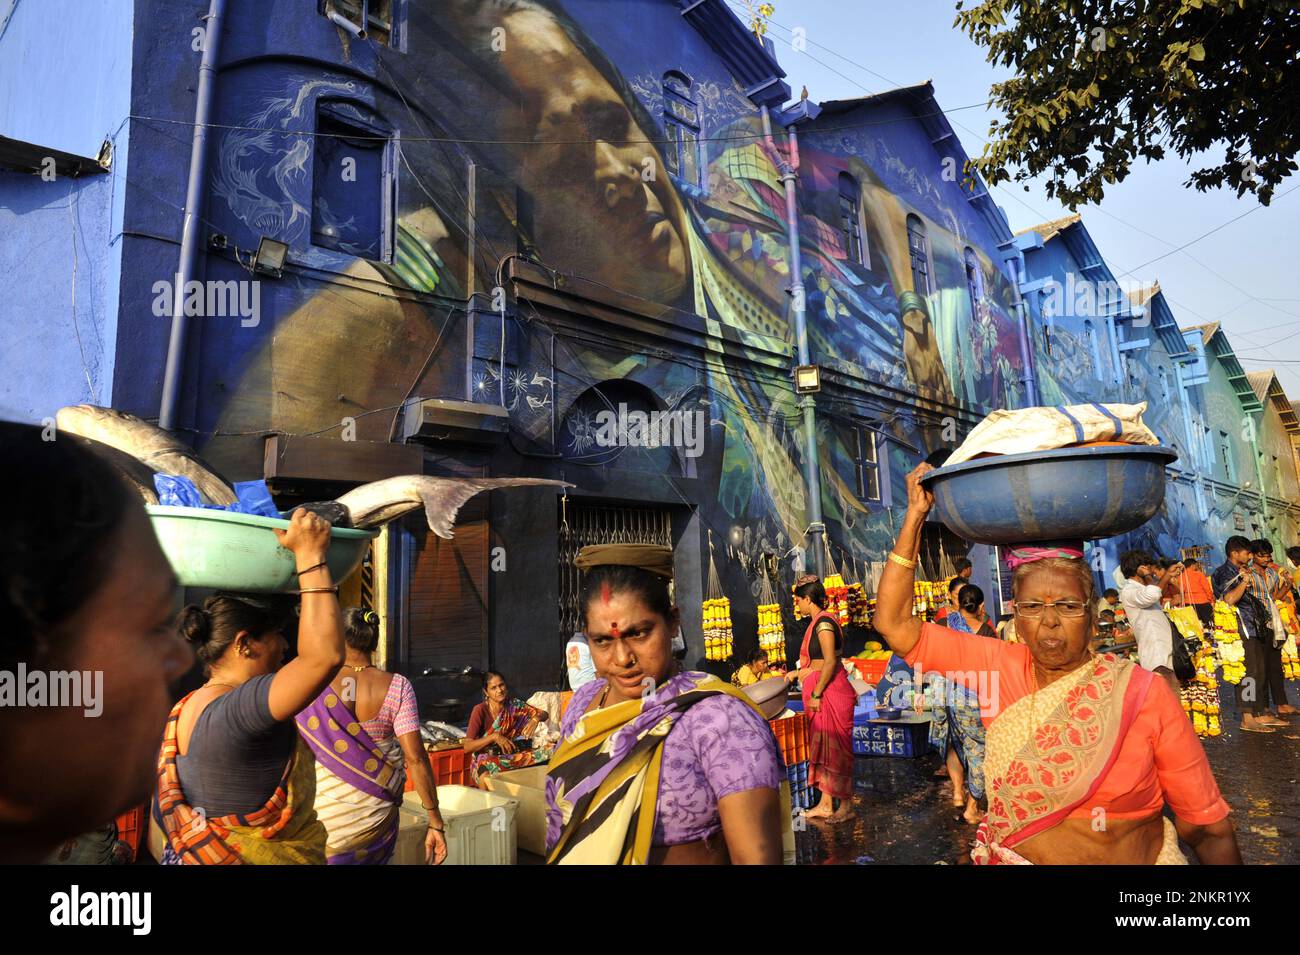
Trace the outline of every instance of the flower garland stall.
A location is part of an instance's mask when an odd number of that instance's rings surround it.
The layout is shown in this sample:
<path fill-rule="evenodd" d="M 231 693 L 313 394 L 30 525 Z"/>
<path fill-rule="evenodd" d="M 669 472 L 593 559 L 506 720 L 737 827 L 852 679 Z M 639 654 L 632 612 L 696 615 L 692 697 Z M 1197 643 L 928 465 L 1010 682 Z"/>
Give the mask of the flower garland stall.
<path fill-rule="evenodd" d="M 703 602 L 703 623 L 706 661 L 726 661 L 733 656 L 734 644 L 729 598 L 724 595 L 716 565 L 711 529 L 708 534 L 709 548 L 709 568 L 706 598 Z"/>
<path fill-rule="evenodd" d="M 1283 670 L 1285 679 L 1300 679 L 1300 661 L 1297 654 L 1297 637 L 1300 637 L 1300 622 L 1293 607 L 1288 603 L 1278 602 L 1277 606 L 1287 635 L 1286 641 L 1281 649 Z"/>
<path fill-rule="evenodd" d="M 764 560 L 761 572 L 762 580 L 757 613 L 759 649 L 766 653 L 769 664 L 773 666 L 784 664 L 786 655 L 785 634 L 780 605 L 776 600 L 772 580 L 774 569 L 769 567 L 769 558 Z"/>
<path fill-rule="evenodd" d="M 1220 702 L 1217 680 L 1215 674 L 1216 664 L 1214 643 L 1206 637 L 1203 626 L 1193 607 L 1167 608 L 1166 613 L 1181 638 L 1198 641 L 1198 648 L 1194 656 L 1196 674 L 1180 691 L 1181 703 L 1199 737 L 1217 737 L 1221 735 Z"/>
<path fill-rule="evenodd" d="M 1219 661 L 1222 666 L 1224 682 L 1235 685 L 1240 683 L 1245 674 L 1244 649 L 1241 642 L 1238 611 L 1233 607 L 1220 600 L 1214 604 L 1214 641 L 1217 647 Z"/>

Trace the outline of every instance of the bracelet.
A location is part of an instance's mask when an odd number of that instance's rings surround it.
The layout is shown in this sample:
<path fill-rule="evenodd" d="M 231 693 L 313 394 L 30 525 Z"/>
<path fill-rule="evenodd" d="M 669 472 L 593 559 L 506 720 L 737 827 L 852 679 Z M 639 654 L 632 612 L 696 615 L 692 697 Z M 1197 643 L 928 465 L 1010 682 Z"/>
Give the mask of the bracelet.
<path fill-rule="evenodd" d="M 439 828 L 430 824 L 427 828 L 436 832 L 441 833 L 445 833 L 445 828 Z"/>
<path fill-rule="evenodd" d="M 327 563 L 323 561 L 306 569 L 295 572 L 295 576 L 301 576 L 317 569 L 322 568 L 327 568 Z"/>
<path fill-rule="evenodd" d="M 338 594 L 338 585 L 334 585 L 329 587 L 305 588 L 295 591 L 296 594 L 325 593 Z"/>
<path fill-rule="evenodd" d="M 915 569 L 917 565 L 915 560 L 909 560 L 899 555 L 891 550 L 888 555 L 888 560 L 908 569 Z"/>

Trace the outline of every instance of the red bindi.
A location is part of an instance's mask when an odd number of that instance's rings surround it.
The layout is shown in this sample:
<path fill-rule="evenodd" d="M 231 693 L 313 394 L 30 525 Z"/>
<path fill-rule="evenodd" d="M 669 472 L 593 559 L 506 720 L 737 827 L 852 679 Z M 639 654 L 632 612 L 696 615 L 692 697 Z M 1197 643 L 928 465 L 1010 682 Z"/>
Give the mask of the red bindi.
<path fill-rule="evenodd" d="M 617 622 L 611 622 L 610 627 L 610 635 L 617 640 L 620 636 L 619 629 Z"/>

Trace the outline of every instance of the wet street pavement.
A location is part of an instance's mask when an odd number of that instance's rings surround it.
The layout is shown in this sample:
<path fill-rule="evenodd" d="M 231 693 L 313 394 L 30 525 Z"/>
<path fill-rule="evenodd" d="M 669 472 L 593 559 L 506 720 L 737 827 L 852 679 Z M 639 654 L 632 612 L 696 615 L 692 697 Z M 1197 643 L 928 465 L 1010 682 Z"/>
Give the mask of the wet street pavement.
<path fill-rule="evenodd" d="M 951 806 L 951 783 L 932 774 L 942 763 L 935 753 L 918 758 L 856 757 L 853 805 L 857 816 L 853 822 L 834 825 L 808 820 L 806 832 L 796 833 L 798 864 L 970 864 L 969 851 L 975 828 L 961 820 L 961 810 Z M 1229 687 L 1221 687 L 1224 735 L 1203 742 L 1220 787 L 1230 807 L 1243 859 L 1247 864 L 1300 864 L 1300 716 L 1291 717 L 1291 727 L 1269 735 L 1242 732 Z M 1293 705 L 1300 699 L 1300 684 L 1292 680 L 1286 685 Z"/>

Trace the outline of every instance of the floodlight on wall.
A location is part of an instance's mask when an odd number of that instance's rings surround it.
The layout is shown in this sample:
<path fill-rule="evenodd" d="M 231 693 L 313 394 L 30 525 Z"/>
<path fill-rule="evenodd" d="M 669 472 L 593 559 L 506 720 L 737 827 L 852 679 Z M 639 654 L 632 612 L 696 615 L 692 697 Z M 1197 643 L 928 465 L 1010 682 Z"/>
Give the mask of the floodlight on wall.
<path fill-rule="evenodd" d="M 288 244 L 262 235 L 252 261 L 252 271 L 270 275 L 277 278 L 282 276 L 283 268 L 287 258 Z"/>
<path fill-rule="evenodd" d="M 796 366 L 794 373 L 796 392 L 800 394 L 809 394 L 819 392 L 821 387 L 819 366 L 815 365 Z"/>

